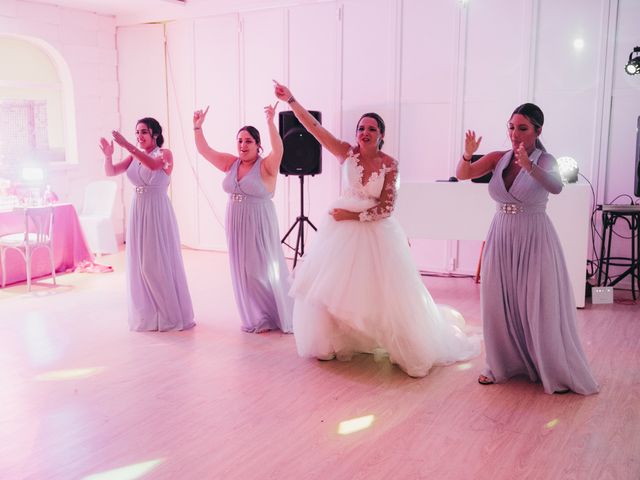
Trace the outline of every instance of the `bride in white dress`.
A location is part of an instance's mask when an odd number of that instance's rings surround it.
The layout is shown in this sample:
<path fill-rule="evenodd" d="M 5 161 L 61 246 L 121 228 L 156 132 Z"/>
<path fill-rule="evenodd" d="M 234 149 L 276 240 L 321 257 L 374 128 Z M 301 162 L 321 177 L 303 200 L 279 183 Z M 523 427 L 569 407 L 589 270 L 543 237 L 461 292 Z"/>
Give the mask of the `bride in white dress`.
<path fill-rule="evenodd" d="M 450 307 L 436 305 L 423 283 L 412 260 L 406 237 L 398 222 L 391 215 L 394 207 L 398 174 L 398 161 L 381 151 L 385 128 L 383 120 L 375 113 L 364 114 L 358 122 L 355 147 L 336 138 L 319 124 L 293 96 L 286 86 L 276 83 L 275 94 L 281 100 L 288 102 L 293 112 L 306 129 L 344 165 L 346 184 L 342 194 L 330 212 L 330 217 L 320 228 L 310 248 L 295 271 L 291 294 L 294 298 L 293 327 L 298 352 L 302 357 L 348 360 L 356 353 L 387 353 L 390 360 L 412 377 L 424 377 L 433 365 L 444 365 L 474 357 L 480 353 L 480 336 L 466 336 L 463 317 Z"/>

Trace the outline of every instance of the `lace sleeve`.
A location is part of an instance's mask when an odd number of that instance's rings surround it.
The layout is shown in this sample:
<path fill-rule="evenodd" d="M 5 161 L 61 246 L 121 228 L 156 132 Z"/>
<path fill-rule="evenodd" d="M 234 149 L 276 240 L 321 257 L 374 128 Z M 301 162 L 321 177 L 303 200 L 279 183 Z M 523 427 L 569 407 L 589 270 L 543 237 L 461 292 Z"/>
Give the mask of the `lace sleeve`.
<path fill-rule="evenodd" d="M 397 163 L 395 161 L 385 172 L 385 177 L 381 193 L 377 204 L 359 214 L 359 221 L 364 222 L 381 220 L 390 216 L 394 209 L 397 193 L 396 186 L 398 175 Z"/>

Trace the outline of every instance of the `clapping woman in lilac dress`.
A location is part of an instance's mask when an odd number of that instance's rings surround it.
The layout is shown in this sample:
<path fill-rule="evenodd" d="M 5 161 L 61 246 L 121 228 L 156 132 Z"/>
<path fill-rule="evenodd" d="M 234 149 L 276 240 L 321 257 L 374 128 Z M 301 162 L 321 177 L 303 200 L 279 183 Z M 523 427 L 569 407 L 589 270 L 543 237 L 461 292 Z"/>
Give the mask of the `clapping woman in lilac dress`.
<path fill-rule="evenodd" d="M 209 109 L 194 111 L 193 122 L 196 145 L 199 153 L 215 167 L 226 173 L 222 188 L 229 194 L 225 225 L 234 292 L 241 319 L 241 329 L 246 332 L 260 333 L 272 330 L 279 330 L 286 333 L 292 332 L 291 318 L 292 302 L 288 296 L 289 284 L 289 273 L 282 250 L 275 207 L 272 200 L 283 152 L 283 144 L 274 122 L 275 106 L 266 106 L 265 111 L 272 151 L 263 158 L 259 131 L 254 126 L 244 126 L 237 133 L 237 155 L 217 151 L 207 144 L 202 127 Z"/>
<path fill-rule="evenodd" d="M 542 381 L 545 393 L 564 393 L 571 391 L 586 395 L 596 393 L 598 389 L 582 349 L 576 326 L 576 306 L 559 238 L 545 210 L 549 193 L 559 194 L 563 187 L 555 158 L 546 151 L 539 139 L 544 121 L 543 111 L 534 104 L 527 103 L 517 107 L 508 121 L 508 131 L 512 146 L 511 150 L 490 152 L 473 163 L 469 162 L 482 140 L 472 130 L 466 133 L 463 157 L 457 167 L 456 176 L 461 180 L 479 177 L 493 171 L 488 192 L 496 202 L 497 210 L 487 236 L 481 271 L 482 314 L 486 352 L 486 369 L 477 380 L 482 384 L 501 383 L 516 375 L 525 375 L 532 381 Z"/>
<path fill-rule="evenodd" d="M 126 234 L 126 253 L 129 324 L 132 331 L 164 331 L 189 329 L 195 325 L 191 300 L 184 268 L 177 222 L 167 191 L 174 164 L 171 150 L 161 148 L 164 142 L 161 125 L 154 118 L 142 118 L 136 125 L 137 148 L 116 130 L 112 132 L 113 140 L 130 153 L 123 161 L 113 164 L 114 145 L 104 138 L 100 138 L 100 146 L 105 158 L 104 166 L 107 177 L 126 173 L 135 189 L 129 213 L 129 222 Z"/>

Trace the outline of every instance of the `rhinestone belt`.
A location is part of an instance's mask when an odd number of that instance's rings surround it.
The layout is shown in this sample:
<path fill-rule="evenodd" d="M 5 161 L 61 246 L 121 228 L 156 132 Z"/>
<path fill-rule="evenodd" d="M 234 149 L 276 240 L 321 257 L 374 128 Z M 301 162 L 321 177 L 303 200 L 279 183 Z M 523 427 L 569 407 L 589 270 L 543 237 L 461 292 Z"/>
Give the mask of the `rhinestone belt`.
<path fill-rule="evenodd" d="M 166 188 L 165 186 L 155 185 L 139 185 L 134 187 L 134 191 L 136 194 L 141 195 L 147 193 L 164 193 L 166 192 Z"/>
<path fill-rule="evenodd" d="M 511 214 L 515 215 L 516 214 L 524 212 L 524 206 L 519 204 L 512 204 L 508 203 L 510 204 L 501 204 L 498 206 L 498 210 L 504 213 Z"/>
<path fill-rule="evenodd" d="M 247 197 L 247 196 L 243 194 L 233 193 L 231 194 L 230 195 L 230 200 L 234 202 L 240 202 L 244 201 Z"/>

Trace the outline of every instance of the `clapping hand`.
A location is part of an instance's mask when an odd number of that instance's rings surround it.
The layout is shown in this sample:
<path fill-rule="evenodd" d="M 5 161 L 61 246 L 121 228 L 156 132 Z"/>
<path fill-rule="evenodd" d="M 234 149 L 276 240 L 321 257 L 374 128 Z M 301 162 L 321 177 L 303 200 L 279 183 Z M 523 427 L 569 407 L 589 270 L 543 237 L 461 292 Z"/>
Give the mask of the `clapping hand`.
<path fill-rule="evenodd" d="M 117 131 L 115 130 L 113 131 L 112 132 L 113 140 L 119 145 L 125 149 L 130 152 L 136 147 L 128 141 L 127 141 L 125 137 Z"/>
<path fill-rule="evenodd" d="M 514 152 L 515 160 L 518 165 L 523 169 L 528 172 L 533 168 L 533 162 L 529 158 L 526 150 L 521 142 Z"/>
<path fill-rule="evenodd" d="M 209 110 L 209 106 L 207 106 L 205 110 L 196 110 L 193 115 L 193 124 L 194 128 L 201 128 L 202 125 L 204 121 Z"/>
<path fill-rule="evenodd" d="M 469 160 L 472 156 L 478 149 L 481 143 L 482 135 L 476 139 L 476 135 L 475 131 L 467 130 L 465 137 L 464 153 L 463 156 Z"/>
<path fill-rule="evenodd" d="M 272 106 L 273 105 L 268 105 L 264 107 L 265 117 L 266 115 L 267 122 L 272 122 L 274 118 L 276 108 L 279 102 L 280 101 L 276 101 L 276 103 Z"/>
<path fill-rule="evenodd" d="M 114 151 L 113 141 L 109 142 L 103 137 L 101 137 L 100 140 L 100 148 L 105 156 L 106 157 L 110 157 L 113 155 Z"/>

